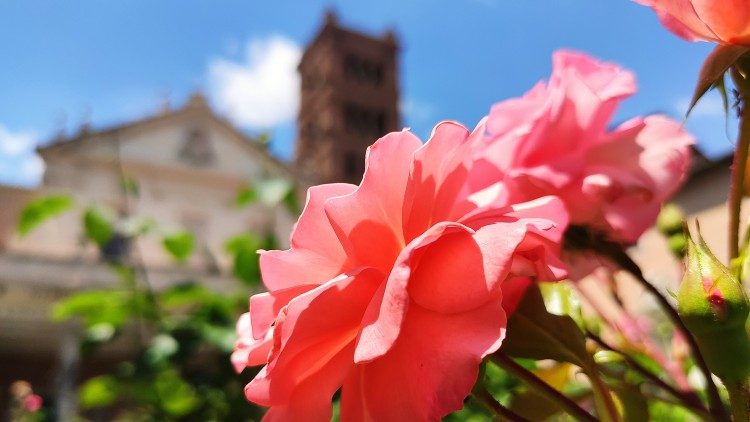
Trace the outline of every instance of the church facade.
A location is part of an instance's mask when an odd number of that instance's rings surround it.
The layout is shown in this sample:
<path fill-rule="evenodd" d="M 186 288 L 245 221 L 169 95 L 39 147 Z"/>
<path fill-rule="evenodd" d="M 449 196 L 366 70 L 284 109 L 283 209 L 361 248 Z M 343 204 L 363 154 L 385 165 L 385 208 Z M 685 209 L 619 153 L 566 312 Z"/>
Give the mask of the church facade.
<path fill-rule="evenodd" d="M 41 185 L 34 190 L 0 185 L 0 393 L 0 410 L 7 402 L 8 384 L 19 379 L 30 381 L 37 392 L 57 398 L 60 414 L 69 414 L 64 403 L 75 403 L 73 379 L 69 371 L 77 365 L 80 326 L 51 322 L 51 305 L 75 291 L 113 286 L 118 282 L 98 248 L 86 241 L 81 216 L 84 209 L 93 206 L 115 217 L 123 225 L 152 219 L 160 235 L 146 235 L 131 241 L 124 236 L 108 251 L 143 268 L 154 289 L 188 279 L 200 280 L 211 289 L 235 289 L 230 259 L 222 246 L 227 239 L 244 231 L 274 235 L 285 248 L 295 219 L 285 207 L 256 204 L 240 208 L 234 202 L 239 191 L 250 183 L 267 178 L 281 178 L 297 186 L 302 200 L 306 187 L 316 183 L 338 181 L 357 183 L 363 174 L 365 149 L 379 136 L 399 128 L 396 37 L 390 31 L 382 36 L 369 36 L 341 27 L 332 12 L 308 47 L 299 66 L 302 83 L 295 158 L 292 163 L 282 162 L 270 155 L 264 146 L 215 113 L 201 94 L 195 94 L 181 107 L 97 131 L 85 126 L 72 136 L 58 139 L 38 151 L 46 168 Z M 71 196 L 75 202 L 72 209 L 49 220 L 24 237 L 16 230 L 21 209 L 35 198 L 56 194 Z M 188 261 L 178 264 L 163 250 L 161 234 L 188 229 L 196 238 L 194 252 Z M 130 352 L 125 346 L 106 351 L 111 361 Z M 80 379 L 92 368 L 81 368 Z"/>

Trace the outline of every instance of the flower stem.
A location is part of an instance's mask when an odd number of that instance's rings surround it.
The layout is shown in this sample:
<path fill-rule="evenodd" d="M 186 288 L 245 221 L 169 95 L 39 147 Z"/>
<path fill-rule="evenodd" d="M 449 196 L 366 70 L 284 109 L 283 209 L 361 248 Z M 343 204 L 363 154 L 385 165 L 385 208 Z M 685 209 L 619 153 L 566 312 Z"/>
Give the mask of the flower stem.
<path fill-rule="evenodd" d="M 716 419 L 721 421 L 728 420 L 728 416 L 712 378 L 711 373 L 699 348 L 697 342 L 687 328 L 679 315 L 664 295 L 650 283 L 646 280 L 639 266 L 629 257 L 620 244 L 610 241 L 600 233 L 592 232 L 582 226 L 571 226 L 566 230 L 564 247 L 568 250 L 593 252 L 602 257 L 607 258 L 624 270 L 630 273 L 647 291 L 651 293 L 673 324 L 682 334 L 691 351 L 695 364 L 699 368 L 705 379 L 710 412 Z"/>
<path fill-rule="evenodd" d="M 625 363 L 637 372 L 657 386 L 664 390 L 686 407 L 694 410 L 703 415 L 709 412 L 704 406 L 699 397 L 695 394 L 691 392 L 682 392 L 666 382 L 646 368 L 637 361 L 622 351 L 615 348 L 593 333 L 587 331 L 586 335 L 601 347 L 606 350 L 612 351 L 621 355 Z"/>
<path fill-rule="evenodd" d="M 729 395 L 733 421 L 736 422 L 750 422 L 750 387 L 747 382 L 727 382 L 726 385 Z"/>
<path fill-rule="evenodd" d="M 730 190 L 728 203 L 729 209 L 729 261 L 739 256 L 739 230 L 742 199 L 744 195 L 744 184 L 748 155 L 748 150 L 750 146 L 750 86 L 750 82 L 744 78 L 736 65 L 731 70 L 732 76 L 739 93 L 740 99 L 739 105 L 740 125 L 736 152 L 733 159 Z"/>
<path fill-rule="evenodd" d="M 490 356 L 492 361 L 506 371 L 515 376 L 530 388 L 552 401 L 578 420 L 592 422 L 597 421 L 593 416 L 582 408 L 576 403 L 543 381 L 530 371 L 518 364 L 509 357 L 501 352 L 498 352 Z"/>
<path fill-rule="evenodd" d="M 496 420 L 515 422 L 530 422 L 529 420 L 517 414 L 504 406 L 500 403 L 480 384 L 474 388 L 471 394 L 473 398 L 483 405 L 494 414 Z"/>
<path fill-rule="evenodd" d="M 660 306 L 683 336 L 690 349 L 694 360 L 706 381 L 706 385 L 710 412 L 719 420 L 727 420 L 726 411 L 719 395 L 718 390 L 714 382 L 710 371 L 701 352 L 697 342 L 686 326 L 677 312 L 664 295 L 643 276 L 642 272 L 638 266 L 622 249 L 616 250 L 611 250 L 611 248 L 603 248 L 599 251 L 604 254 L 617 263 L 620 267 L 628 272 L 636 278 L 639 282 L 657 301 Z"/>

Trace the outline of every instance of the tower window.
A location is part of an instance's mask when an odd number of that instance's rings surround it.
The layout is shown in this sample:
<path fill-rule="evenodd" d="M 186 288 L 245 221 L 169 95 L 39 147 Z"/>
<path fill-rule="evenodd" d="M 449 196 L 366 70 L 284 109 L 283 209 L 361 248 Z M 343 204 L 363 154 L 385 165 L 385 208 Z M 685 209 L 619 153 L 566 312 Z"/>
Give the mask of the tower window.
<path fill-rule="evenodd" d="M 383 135 L 386 131 L 386 118 L 384 113 L 382 112 L 378 112 L 380 113 L 377 113 L 376 121 L 378 136 Z"/>
<path fill-rule="evenodd" d="M 383 80 L 383 67 L 382 65 L 370 60 L 361 58 L 351 54 L 344 57 L 344 65 L 345 73 L 350 80 L 362 83 L 368 83 L 375 86 L 379 86 Z"/>
<path fill-rule="evenodd" d="M 360 158 L 356 152 L 352 151 L 346 151 L 344 158 L 344 175 L 347 180 L 351 180 L 355 179 L 360 176 L 362 172 L 362 168 L 360 162 Z"/>
<path fill-rule="evenodd" d="M 347 104 L 344 110 L 344 116 L 346 128 L 349 133 L 370 137 L 383 135 L 387 129 L 387 120 L 385 112 L 370 109 L 354 104 Z"/>

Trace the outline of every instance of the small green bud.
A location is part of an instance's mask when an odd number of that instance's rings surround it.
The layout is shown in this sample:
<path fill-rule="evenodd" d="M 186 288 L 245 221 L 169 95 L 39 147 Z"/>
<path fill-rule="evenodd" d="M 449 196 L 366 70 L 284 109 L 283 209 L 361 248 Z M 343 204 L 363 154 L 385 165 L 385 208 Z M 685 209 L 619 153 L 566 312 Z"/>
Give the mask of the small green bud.
<path fill-rule="evenodd" d="M 695 243 L 686 229 L 687 253 L 686 271 L 678 293 L 678 311 L 686 326 L 695 337 L 710 369 L 719 377 L 726 380 L 743 380 L 750 374 L 750 341 L 745 326 L 750 310 L 748 299 L 738 279 L 714 256 L 699 233 L 699 244 Z"/>
<path fill-rule="evenodd" d="M 667 240 L 668 246 L 671 252 L 675 255 L 680 258 L 684 257 L 686 250 L 687 243 L 686 236 L 681 232 L 669 236 Z"/>
<path fill-rule="evenodd" d="M 681 233 L 683 229 L 684 214 L 679 207 L 671 203 L 663 205 L 662 209 L 657 218 L 656 226 L 659 231 L 666 236 L 670 236 L 674 234 Z"/>

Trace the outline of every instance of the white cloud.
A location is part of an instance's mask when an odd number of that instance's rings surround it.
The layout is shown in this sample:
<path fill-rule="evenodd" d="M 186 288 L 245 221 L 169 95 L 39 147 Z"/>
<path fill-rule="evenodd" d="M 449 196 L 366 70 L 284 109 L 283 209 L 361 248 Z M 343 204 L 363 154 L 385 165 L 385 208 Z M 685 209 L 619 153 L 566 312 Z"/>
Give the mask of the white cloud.
<path fill-rule="evenodd" d="M 411 124 L 424 122 L 430 120 L 435 112 L 435 108 L 432 104 L 411 98 L 407 98 L 399 101 L 399 108 L 400 112 L 406 121 Z"/>
<path fill-rule="evenodd" d="M 244 61 L 239 62 L 224 58 L 212 60 L 209 64 L 209 81 L 211 94 L 219 109 L 238 125 L 249 128 L 266 129 L 295 119 L 299 107 L 300 83 L 297 67 L 302 54 L 301 47 L 294 42 L 282 36 L 272 36 L 268 38 L 251 40 L 247 45 Z"/>
<path fill-rule="evenodd" d="M 691 112 L 690 117 L 724 117 L 725 113 L 724 108 L 723 101 L 720 95 L 714 92 L 710 92 L 700 99 Z M 687 97 L 684 97 L 675 102 L 674 108 L 678 115 L 684 116 L 690 104 L 691 98 Z"/>
<path fill-rule="evenodd" d="M 19 171 L 19 176 L 21 180 L 29 181 L 35 183 L 39 181 L 45 169 L 44 161 L 37 154 L 33 154 L 21 161 Z"/>
<path fill-rule="evenodd" d="M 28 132 L 12 132 L 0 123 L 0 154 L 11 156 L 15 156 L 32 150 L 36 147 L 35 140 L 35 134 Z"/>
<path fill-rule="evenodd" d="M 37 136 L 31 132 L 13 132 L 0 123 L 0 183 L 6 183 L 15 185 L 32 186 L 39 183 L 44 170 L 44 164 L 42 159 L 36 154 L 35 149 L 37 145 Z"/>

